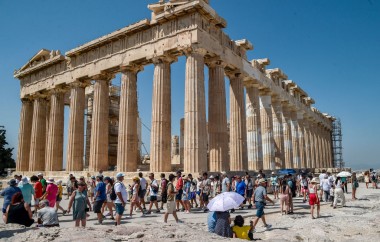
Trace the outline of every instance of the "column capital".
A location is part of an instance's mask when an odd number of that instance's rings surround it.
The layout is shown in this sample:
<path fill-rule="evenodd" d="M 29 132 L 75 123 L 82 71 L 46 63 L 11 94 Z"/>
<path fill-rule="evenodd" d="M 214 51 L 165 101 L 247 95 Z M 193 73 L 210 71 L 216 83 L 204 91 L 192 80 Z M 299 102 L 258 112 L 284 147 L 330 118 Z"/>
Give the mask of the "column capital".
<path fill-rule="evenodd" d="M 86 87 L 91 85 L 91 84 L 90 80 L 82 81 L 77 81 L 79 80 L 75 81 L 71 83 L 70 83 L 67 85 L 71 88 L 81 87 L 79 88 L 86 88 Z"/>
<path fill-rule="evenodd" d="M 210 68 L 216 67 L 220 67 L 225 68 L 227 64 L 220 59 L 220 57 L 212 57 L 210 58 L 206 58 L 205 60 L 205 64 Z"/>
<path fill-rule="evenodd" d="M 177 61 L 178 59 L 177 57 L 170 55 L 161 55 L 159 56 L 154 56 L 152 59 L 153 64 L 157 65 L 158 64 L 164 63 L 168 63 L 170 64 Z"/>
<path fill-rule="evenodd" d="M 115 76 L 114 74 L 106 73 L 101 73 L 103 74 L 98 74 L 91 77 L 92 80 L 99 81 L 104 81 L 108 82 L 112 80 L 112 79 L 116 77 Z"/>
<path fill-rule="evenodd" d="M 46 92 L 37 92 L 32 94 L 31 93 L 30 98 L 34 100 L 37 99 L 45 99 L 45 101 L 48 97 L 48 93 Z"/>
<path fill-rule="evenodd" d="M 259 95 L 262 96 L 271 96 L 272 94 L 271 90 L 268 88 L 261 88 L 263 89 L 259 89 Z"/>
<path fill-rule="evenodd" d="M 133 63 L 128 65 L 120 67 L 122 73 L 125 74 L 127 73 L 125 72 L 131 72 L 135 74 L 136 74 L 144 69 L 143 65 L 138 65 Z"/>
<path fill-rule="evenodd" d="M 31 103 L 33 101 L 31 97 L 24 97 L 20 99 L 23 104 L 26 103 Z"/>
<path fill-rule="evenodd" d="M 225 69 L 225 73 L 228 77 L 231 80 L 242 79 L 243 77 L 243 76 L 240 70 L 236 69 L 232 70 L 233 69 Z"/>
<path fill-rule="evenodd" d="M 207 50 L 200 48 L 188 48 L 184 50 L 183 51 L 184 55 L 188 56 L 193 55 L 195 54 L 200 55 L 204 57 L 207 53 Z"/>

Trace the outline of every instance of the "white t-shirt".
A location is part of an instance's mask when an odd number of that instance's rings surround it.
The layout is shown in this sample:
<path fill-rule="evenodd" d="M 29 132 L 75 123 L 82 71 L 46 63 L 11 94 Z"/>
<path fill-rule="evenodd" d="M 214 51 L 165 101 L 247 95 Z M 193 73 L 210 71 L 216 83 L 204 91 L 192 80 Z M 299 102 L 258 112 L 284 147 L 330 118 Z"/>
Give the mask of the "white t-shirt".
<path fill-rule="evenodd" d="M 121 182 L 116 182 L 114 186 L 115 191 L 116 195 L 119 191 L 120 192 L 123 199 L 125 203 L 127 202 L 128 198 L 128 196 L 125 185 Z M 122 203 L 122 202 L 117 195 L 115 202 L 114 200 L 114 203 Z"/>
<path fill-rule="evenodd" d="M 154 187 L 152 186 L 158 187 L 158 185 L 157 180 L 154 179 L 151 183 L 150 192 L 150 196 L 157 196 L 157 192 L 154 192 L 152 187 Z"/>
<path fill-rule="evenodd" d="M 321 187 L 322 185 L 322 181 L 324 178 L 326 174 L 327 173 L 323 173 L 319 175 L 320 185 Z"/>
<path fill-rule="evenodd" d="M 146 186 L 147 182 L 145 178 L 141 177 L 143 178 L 140 178 L 140 187 L 142 190 L 146 190 Z"/>

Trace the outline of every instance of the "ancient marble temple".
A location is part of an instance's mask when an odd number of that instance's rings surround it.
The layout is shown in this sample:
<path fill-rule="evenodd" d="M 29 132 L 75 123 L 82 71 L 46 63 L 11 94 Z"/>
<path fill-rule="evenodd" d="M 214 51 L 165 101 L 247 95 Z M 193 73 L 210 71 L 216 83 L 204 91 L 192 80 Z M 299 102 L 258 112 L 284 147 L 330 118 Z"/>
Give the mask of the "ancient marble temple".
<path fill-rule="evenodd" d="M 118 171 L 135 172 L 138 166 L 138 127 L 137 74 L 144 70 L 144 65 L 154 64 L 150 153 L 150 170 L 154 172 L 171 172 L 171 65 L 180 56 L 186 56 L 186 66 L 184 75 L 185 97 L 183 132 L 181 150 L 184 172 L 221 171 L 240 171 L 264 169 L 333 167 L 331 134 L 333 117 L 320 112 L 313 105 L 315 101 L 280 69 L 267 69 L 270 59 L 247 60 L 246 52 L 254 48 L 248 40 L 233 40 L 224 32 L 227 22 L 214 11 L 207 0 L 161 0 L 148 6 L 152 13 L 151 20 L 145 19 L 87 43 L 62 54 L 58 51 L 42 49 L 14 74 L 21 84 L 21 109 L 17 166 L 17 171 L 59 171 L 63 169 L 63 160 L 66 155 L 66 171 L 82 171 L 85 165 L 85 147 L 89 155 L 88 171 L 108 170 L 110 166 L 110 119 L 117 123 L 117 131 L 114 138 L 114 163 Z M 109 118 L 113 98 L 110 83 L 117 73 L 121 73 L 121 83 L 117 117 Z M 91 100 L 91 137 L 87 146 L 85 146 L 85 113 L 89 107 L 86 91 L 90 87 L 92 91 Z M 67 152 L 63 154 L 64 138 L 64 108 L 66 104 L 69 108 Z M 206 107 L 205 78 L 208 78 L 208 104 Z M 226 88 L 229 88 L 230 101 L 226 104 Z M 209 76 L 204 75 L 205 66 L 209 69 Z M 225 86 L 225 77 L 229 78 L 229 85 Z M 231 112 L 227 116 L 227 104 Z"/>

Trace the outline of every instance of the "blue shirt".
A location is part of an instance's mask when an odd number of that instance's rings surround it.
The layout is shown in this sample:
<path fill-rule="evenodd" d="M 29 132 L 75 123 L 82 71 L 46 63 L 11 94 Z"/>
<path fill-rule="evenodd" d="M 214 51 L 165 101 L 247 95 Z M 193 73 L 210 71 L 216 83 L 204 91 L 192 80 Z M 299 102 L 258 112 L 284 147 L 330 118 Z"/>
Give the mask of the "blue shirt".
<path fill-rule="evenodd" d="M 95 189 L 95 195 L 98 191 L 99 193 L 100 194 L 96 197 L 96 201 L 99 201 L 106 200 L 107 196 L 106 198 L 106 186 L 104 182 L 100 181 L 97 184 L 96 188 Z"/>
<path fill-rule="evenodd" d="M 246 185 L 244 181 L 240 181 L 242 182 L 238 182 L 236 185 L 236 192 L 241 195 L 243 196 L 245 195 L 245 191 Z"/>
<path fill-rule="evenodd" d="M 21 189 L 22 194 L 24 198 L 24 201 L 30 205 L 31 205 L 32 195 L 34 195 L 35 194 L 33 186 L 30 184 L 29 183 L 23 184 L 23 182 L 20 182 L 18 187 Z"/>
<path fill-rule="evenodd" d="M 216 221 L 217 220 L 216 216 L 216 212 L 209 212 L 207 220 L 208 227 L 208 231 L 212 233 L 216 232 L 215 231 Z"/>
<path fill-rule="evenodd" d="M 11 200 L 14 194 L 18 192 L 21 192 L 21 189 L 15 186 L 10 186 L 1 192 L 0 195 L 4 197 L 3 210 L 4 213 L 7 207 L 11 202 Z"/>

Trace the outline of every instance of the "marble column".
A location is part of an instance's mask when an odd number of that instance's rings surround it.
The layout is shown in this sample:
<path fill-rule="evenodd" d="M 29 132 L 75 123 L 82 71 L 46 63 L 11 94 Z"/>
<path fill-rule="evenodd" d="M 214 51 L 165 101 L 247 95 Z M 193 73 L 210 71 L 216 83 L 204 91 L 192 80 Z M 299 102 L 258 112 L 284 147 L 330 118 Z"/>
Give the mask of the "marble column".
<path fill-rule="evenodd" d="M 301 168 L 300 151 L 299 143 L 299 139 L 298 124 L 297 111 L 292 110 L 290 113 L 291 117 L 291 124 L 292 138 L 293 156 L 293 168 Z"/>
<path fill-rule="evenodd" d="M 142 69 L 138 66 L 130 66 L 126 67 L 122 73 L 121 82 L 120 104 L 119 119 L 118 141 L 117 162 L 117 167 L 118 171 L 129 172 L 136 172 L 138 164 L 137 158 L 138 146 L 137 122 L 138 114 L 137 83 L 137 73 Z"/>
<path fill-rule="evenodd" d="M 248 169 L 247 145 L 246 140 L 247 140 L 246 125 L 246 116 L 244 100 L 244 89 L 243 82 L 241 74 L 229 74 L 230 82 L 230 171 L 244 171 Z"/>
<path fill-rule="evenodd" d="M 172 59 L 165 57 L 160 57 L 153 60 L 155 66 L 154 71 L 152 105 L 152 127 L 151 131 L 150 158 L 150 172 L 171 172 L 171 65 Z"/>
<path fill-rule="evenodd" d="M 66 171 L 82 171 L 84 166 L 84 162 L 83 158 L 84 154 L 84 121 L 85 99 L 85 86 L 78 82 L 71 84 L 70 103 L 70 113 L 69 117 L 68 138 L 67 150 L 66 167 Z"/>
<path fill-rule="evenodd" d="M 45 171 L 45 156 L 46 134 L 46 100 L 41 97 L 37 97 L 34 99 L 33 110 L 33 117 L 31 134 L 30 155 L 29 171 Z"/>
<path fill-rule="evenodd" d="M 208 63 L 209 69 L 209 89 L 208 112 L 208 128 L 209 146 L 208 144 L 209 152 L 209 171 L 215 172 L 226 171 L 230 170 L 228 159 L 228 144 L 227 127 L 226 104 L 226 97 L 224 75 L 224 68 L 221 61 L 213 61 Z"/>
<path fill-rule="evenodd" d="M 291 122 L 290 111 L 287 103 L 283 102 L 282 111 L 282 124 L 284 139 L 284 152 L 285 168 L 293 168 L 293 152 L 292 137 Z"/>
<path fill-rule="evenodd" d="M 298 134 L 299 146 L 300 162 L 301 168 L 307 168 L 307 164 L 305 146 L 304 127 L 303 113 L 299 111 L 297 112 L 298 126 Z"/>
<path fill-rule="evenodd" d="M 309 120 L 306 118 L 305 117 L 303 124 L 304 130 L 303 134 L 304 132 L 305 151 L 306 161 L 306 167 L 308 168 L 312 168 L 311 157 L 310 136 L 309 127 Z"/>
<path fill-rule="evenodd" d="M 184 127 L 184 168 L 185 172 L 192 173 L 207 171 L 207 133 L 206 124 L 205 101 L 204 66 L 204 51 L 192 51 L 186 53 L 187 58 L 186 61 L 185 95 L 185 111 L 184 115 L 185 120 Z"/>
<path fill-rule="evenodd" d="M 283 126 L 282 128 L 283 123 L 282 118 L 283 118 L 282 113 L 282 108 L 281 101 L 277 99 L 274 97 L 272 97 L 272 106 L 273 128 L 273 133 L 275 149 L 275 168 L 277 169 L 281 169 L 285 167 L 284 146 L 284 139 Z"/>
<path fill-rule="evenodd" d="M 64 94 L 63 90 L 53 90 L 51 94 L 50 101 L 49 124 L 48 132 L 47 134 L 48 138 L 46 146 L 46 165 L 45 169 L 48 171 L 61 171 L 63 167 L 63 142 L 64 136 L 63 132 L 64 128 Z"/>
<path fill-rule="evenodd" d="M 29 171 L 29 160 L 31 140 L 32 121 L 33 117 L 33 104 L 31 100 L 27 99 L 22 99 L 22 106 L 20 116 L 20 121 L 18 141 L 18 147 L 16 167 L 16 171 Z"/>
<path fill-rule="evenodd" d="M 316 168 L 317 167 L 315 155 L 315 145 L 314 128 L 314 124 L 313 120 L 309 120 L 309 134 L 310 150 L 311 166 L 312 168 Z"/>
<path fill-rule="evenodd" d="M 91 133 L 90 150 L 89 171 L 108 170 L 108 163 L 109 129 L 109 82 L 111 78 L 107 76 L 100 76 L 100 75 L 93 78 L 95 80 L 94 87 L 94 96 L 93 105 L 92 120 Z"/>
<path fill-rule="evenodd" d="M 273 123 L 271 103 L 271 95 L 268 91 L 260 90 L 260 113 L 261 121 L 262 135 L 263 157 L 263 165 L 265 170 L 271 170 L 275 169 L 275 150 L 273 134 Z"/>
<path fill-rule="evenodd" d="M 315 149 L 315 153 L 316 167 L 318 168 L 322 168 L 321 161 L 320 151 L 319 138 L 319 124 L 315 123 L 314 128 L 314 135 Z"/>
<path fill-rule="evenodd" d="M 261 128 L 260 109 L 259 92 L 258 85 L 253 84 L 246 87 L 246 104 L 247 126 L 247 143 L 248 165 L 248 170 L 263 170 L 263 159 L 262 136 Z"/>

